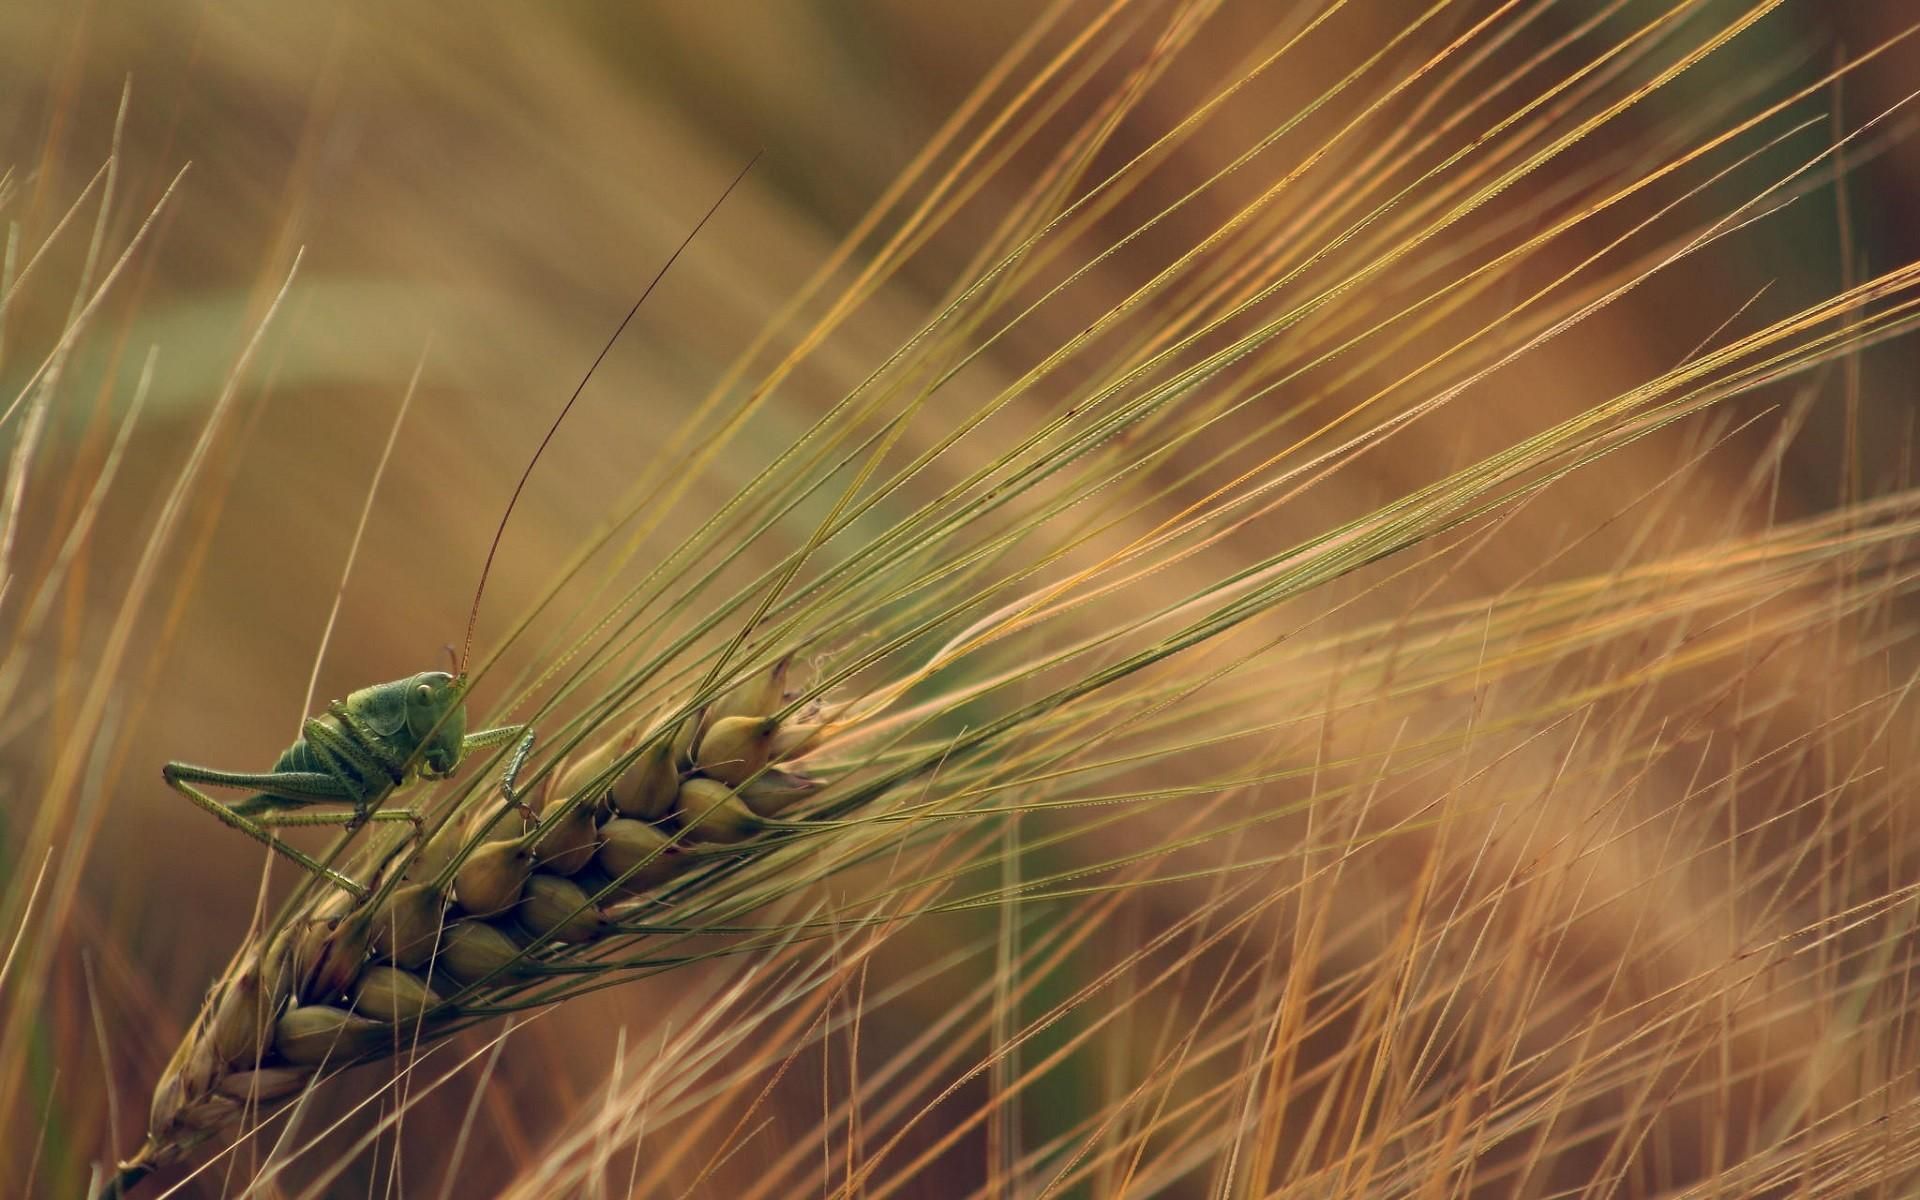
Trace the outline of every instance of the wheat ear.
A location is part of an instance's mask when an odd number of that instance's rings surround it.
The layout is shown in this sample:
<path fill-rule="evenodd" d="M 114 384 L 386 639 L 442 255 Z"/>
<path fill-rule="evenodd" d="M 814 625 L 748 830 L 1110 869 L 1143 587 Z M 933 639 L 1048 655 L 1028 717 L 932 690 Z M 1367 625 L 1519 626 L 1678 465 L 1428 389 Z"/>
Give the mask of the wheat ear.
<path fill-rule="evenodd" d="M 646 935 L 631 930 L 640 917 L 659 911 L 666 890 L 726 872 L 794 829 L 827 783 L 799 761 L 833 726 L 818 700 L 803 703 L 788 687 L 785 659 L 674 724 L 637 721 L 545 778 L 532 821 L 483 796 L 423 846 L 401 841 L 365 871 L 368 897 L 357 902 L 340 890 L 323 891 L 272 932 L 249 938 L 218 980 L 154 1088 L 146 1140 L 107 1182 L 102 1197 L 119 1197 L 157 1169 L 182 1163 L 201 1144 L 306 1091 L 321 1072 L 401 1054 L 511 1003 L 557 971 L 585 967 L 593 954 Z"/>

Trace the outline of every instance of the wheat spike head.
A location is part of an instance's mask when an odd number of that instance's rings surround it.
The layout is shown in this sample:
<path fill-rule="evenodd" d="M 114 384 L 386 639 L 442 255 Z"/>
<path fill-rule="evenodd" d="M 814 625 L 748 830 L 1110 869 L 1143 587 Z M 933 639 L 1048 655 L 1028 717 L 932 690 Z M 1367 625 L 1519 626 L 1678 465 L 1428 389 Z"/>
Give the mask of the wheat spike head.
<path fill-rule="evenodd" d="M 208 993 L 206 1003 L 154 1089 L 147 1141 L 121 1168 L 115 1186 L 123 1190 L 156 1168 L 175 1164 L 242 1117 L 299 1094 L 319 1073 L 403 1052 L 470 1022 L 472 1012 L 508 1004 L 548 967 L 638 940 L 625 924 L 660 911 L 677 880 L 697 889 L 701 867 L 720 867 L 795 826 L 777 815 L 792 810 L 800 822 L 828 781 L 805 773 L 794 759 L 822 731 L 818 719 L 784 722 L 773 714 L 797 696 L 784 690 L 789 667 L 784 659 L 742 689 L 707 706 L 687 723 L 697 727 L 679 757 L 659 753 L 674 743 L 674 729 L 632 723 L 546 777 L 535 823 L 491 799 L 472 807 L 464 847 L 445 831 L 425 848 L 404 841 L 365 867 L 366 900 L 323 892 L 271 937 L 250 939 Z M 737 737 L 709 753 L 710 731 L 751 727 L 753 768 L 742 768 Z M 752 809 L 742 794 L 767 780 Z M 719 845 L 735 848 L 718 861 L 707 852 Z"/>

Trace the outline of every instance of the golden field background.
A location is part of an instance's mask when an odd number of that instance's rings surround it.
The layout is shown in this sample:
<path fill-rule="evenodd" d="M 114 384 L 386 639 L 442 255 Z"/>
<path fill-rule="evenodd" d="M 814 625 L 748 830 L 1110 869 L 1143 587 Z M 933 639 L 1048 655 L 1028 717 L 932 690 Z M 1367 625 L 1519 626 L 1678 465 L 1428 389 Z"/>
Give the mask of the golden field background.
<path fill-rule="evenodd" d="M 375 464 L 416 360 L 425 362 L 318 675 L 317 700 L 444 662 L 506 496 L 549 420 L 646 279 L 749 158 L 759 162 L 643 309 L 540 464 L 508 531 L 479 622 L 484 651 L 637 476 L 739 355 L 1036 17 L 1030 3 L 519 6 L 11 5 L 0 16 L 9 222 L 37 246 L 119 143 L 108 247 L 119 247 L 184 163 L 188 174 L 71 359 L 22 494 L 14 562 L 28 584 L 57 554 L 150 346 L 158 349 L 149 401 L 71 585 L 17 657 L 24 679 L 1 718 L 7 803 L 0 845 L 21 957 L 0 993 L 0 1170 L 28 1195 L 79 1195 L 92 1167 L 137 1141 L 147 1088 L 255 910 L 261 854 L 160 785 L 161 761 L 263 767 L 297 731 L 315 655 Z M 1165 1073 L 1171 1112 L 1213 1080 L 1266 1079 L 1255 1049 L 1183 1075 L 1168 1063 L 1169 1029 L 1266 1029 L 1290 963 L 1317 953 L 1324 974 L 1419 993 L 1472 964 L 1545 955 L 1537 930 L 1557 931 L 1551 967 L 1428 1014 L 1466 1047 L 1515 1025 L 1609 1040 L 1702 979 L 1738 979 L 1671 1027 L 1668 1047 L 1567 1107 L 1529 1176 L 1495 1153 L 1432 1194 L 1563 1194 L 1617 1170 L 1614 1194 L 1674 1194 L 1781 1140 L 1796 1120 L 1879 1096 L 1886 1163 L 1920 1152 L 1909 1105 L 1911 903 L 1878 907 L 1870 988 L 1852 951 L 1744 973 L 1753 947 L 1912 885 L 1912 710 L 1891 700 L 1916 668 L 1912 598 L 1897 587 L 1837 619 L 1845 575 L 1803 593 L 1758 589 L 1724 622 L 1630 624 L 1544 665 L 1519 697 L 1467 681 L 1409 719 L 1430 732 L 1499 719 L 1753 621 L 1746 647 L 1587 714 L 1621 764 L 1669 721 L 1697 751 L 1563 791 L 1553 784 L 1590 745 L 1569 725 L 1512 753 L 1494 795 L 1368 851 L 1321 888 L 1272 909 L 1254 940 L 1276 966 L 1246 994 L 1208 992 L 1238 951 L 1211 946 L 1158 992 L 1133 979 L 1079 1001 L 1019 1058 L 1034 1079 L 1009 1103 L 996 1072 L 970 1077 L 915 1043 L 957 995 L 953 982 L 908 988 L 863 1023 L 857 1047 L 812 1048 L 725 1096 L 710 1119 L 660 1133 L 687 1159 L 660 1194 L 742 1195 L 773 1156 L 820 1141 L 822 1097 L 848 1085 L 845 1064 L 926 1055 L 930 1075 L 901 1093 L 929 1106 L 862 1195 L 1041 1194 L 1004 1139 L 1037 1148 Z M 1747 398 L 1608 457 L 1502 519 L 1482 543 L 1335 582 L 1276 616 L 1319 639 L 1532 586 L 1699 554 L 1647 608 L 1656 615 L 1716 580 L 1715 548 L 1911 485 L 1917 348 L 1908 338 Z M 1249 557 L 1328 528 L 1668 370 L 1724 328 L 1752 328 L 1920 253 L 1920 142 L 1898 138 L 1902 109 L 1846 182 L 1844 214 L 1827 187 L 1628 294 L 1248 530 L 1148 580 L 1170 602 Z M 643 1056 L 673 1005 L 728 977 L 716 964 L 574 1000 L 511 1038 L 457 1162 L 446 1151 L 475 1093 L 458 1084 L 421 1099 L 399 1136 L 354 1157 L 318 1195 L 490 1195 L 549 1151 L 572 1119 L 602 1103 L 612 1054 Z M 716 469 L 692 481 L 664 536 L 692 528 L 931 315 L 1055 148 L 1047 126 L 781 387 Z M 1589 139 L 1584 162 L 1660 137 L 1761 75 L 1803 82 L 1901 30 L 1901 5 L 1795 3 Z M 1408 5 L 1353 3 L 1295 69 L 1265 78 L 1068 254 L 1112 242 L 1406 26 Z M 1293 6 L 1222 4 L 1114 132 L 1101 164 L 1116 168 L 1223 82 Z M 1043 976 L 1011 1020 L 1033 1021 L 1177 920 L 1274 864 L 1139 887 Z M 1138 283 L 1138 265 L 1118 255 L 967 368 L 907 432 L 916 447 L 1025 370 Z M 161 499 L 297 253 L 300 269 L 116 658 L 115 624 Z M 1130 1194 L 1373 1194 L 1390 1155 L 1294 1178 L 1255 1186 L 1199 1155 L 1171 1123 Z M 6 308 L 0 374 L 15 392 L 70 319 L 91 207 Z M 1395 897 L 1430 886 L 1439 912 L 1491 877 L 1569 872 L 1520 910 L 1410 957 Z M 1395 741 L 1337 688 L 1332 650 L 1308 697 L 1276 679 L 1271 719 L 1320 712 L 1314 734 L 1261 752 L 1307 763 Z M 1285 1147 L 1318 1101 L 1313 1064 L 1336 1063 L 1377 1015 L 1360 1003 L 1299 1038 L 1297 1099 L 1258 1124 Z M 1330 126 L 1331 113 L 1139 246 L 1142 255 L 1193 243 Z M 1896 45 L 1828 94 L 1845 129 L 1903 99 L 1920 67 L 1920 39 Z M 871 991 L 994 925 L 990 914 L 933 915 L 901 933 L 874 962 Z M 1283 855 L 1312 828 L 1286 820 L 1195 852 L 1202 869 Z M 1058 866 L 1174 835 L 1181 813 L 1156 811 L 1063 848 Z M 1541 4 L 1488 71 L 1576 30 L 1600 5 Z M 1118 53 L 1060 105 L 1060 127 L 1085 118 L 1138 58 Z M 1540 283 L 1606 244 L 1605 222 L 1528 260 Z M 993 435 L 960 443 L 917 487 L 928 492 L 995 453 Z M 1739 767 L 1813 742 L 1807 761 L 1744 792 Z M 1136 53 L 1180 6 L 1120 5 Z M 179 1194 L 243 1195 L 245 1152 Z M 1195 464 L 1257 429 L 1252 412 L 1181 451 Z M 1439 327 L 1367 371 L 1384 382 L 1449 335 Z M 1082 5 L 1039 36 L 1060 47 L 1104 9 Z M 1045 386 L 1019 397 L 1010 422 L 1035 424 L 1054 403 Z M 1022 913 L 1037 929 L 1090 912 L 1073 899 Z M 1394 1113 L 1352 1117 L 1351 1145 L 1372 1145 Z M 993 1022 L 970 1018 L 952 1040 L 985 1053 Z M 1463 750 L 1449 785 L 1470 791 L 1487 765 Z M 1476 298 L 1481 321 L 1520 294 L 1518 280 Z M 743 373 L 752 380 L 798 340 L 792 326 Z M 1117 1191 L 1118 1168 L 1068 1185 L 1077 1196 Z M 342 1112 L 380 1067 L 333 1085 Z M 299 1163 L 260 1194 L 303 1195 Z M 1463 3 L 1434 38 L 1498 7 Z M 27 592 L 8 590 L 0 621 L 18 623 Z M 1851 1195 L 1912 1186 L 1894 1170 Z M 1302 188 L 1338 191 L 1338 161 Z M 801 1194 L 833 1192 L 831 1161 Z M 1803 1195 L 1851 1189 L 1810 1174 Z M 46 862 L 30 914 L 16 902 Z M 1719 1195 L 1762 1190 L 1728 1173 Z"/>

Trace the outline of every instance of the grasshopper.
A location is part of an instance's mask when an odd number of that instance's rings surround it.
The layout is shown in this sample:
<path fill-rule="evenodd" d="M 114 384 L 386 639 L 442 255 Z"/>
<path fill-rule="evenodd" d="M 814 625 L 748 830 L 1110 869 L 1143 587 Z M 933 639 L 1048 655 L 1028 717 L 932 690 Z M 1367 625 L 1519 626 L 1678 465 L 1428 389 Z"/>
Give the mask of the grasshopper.
<path fill-rule="evenodd" d="M 483 592 L 507 522 L 534 467 L 591 378 L 655 286 L 760 157 L 756 153 L 664 263 L 601 350 L 535 450 L 510 497 L 483 566 L 468 623 L 465 646 L 450 672 L 430 671 L 356 690 L 304 722 L 302 736 L 283 752 L 269 772 L 245 773 L 216 770 L 176 761 L 165 764 L 162 773 L 167 784 L 228 825 L 252 837 L 326 881 L 364 900 L 366 888 L 277 837 L 272 830 L 296 826 L 340 825 L 350 833 L 371 821 L 410 821 L 417 840 L 425 820 L 416 809 L 381 807 L 390 792 L 416 779 L 435 780 L 448 777 L 470 753 L 521 739 L 504 772 L 499 788 L 507 804 L 531 820 L 534 815 L 515 792 L 515 781 L 532 748 L 535 734 L 527 725 L 512 725 L 466 733 L 466 667 Z M 246 790 L 255 794 L 235 804 L 222 804 L 201 790 L 202 786 Z M 314 805 L 347 805 L 347 810 L 308 812 Z"/>
<path fill-rule="evenodd" d="M 342 825 L 350 832 L 371 821 L 409 821 L 419 834 L 424 820 L 416 809 L 379 807 L 389 792 L 415 779 L 446 779 L 472 751 L 499 746 L 517 737 L 522 740 L 501 786 L 508 803 L 525 810 L 513 789 L 514 776 L 532 748 L 533 732 L 522 724 L 466 733 L 465 675 L 431 671 L 357 690 L 303 723 L 303 735 L 282 753 L 270 771 L 262 773 L 229 772 L 169 761 L 161 770 L 165 782 L 214 816 L 362 900 L 366 889 L 274 835 L 272 829 L 296 826 Z M 250 790 L 256 794 L 233 805 L 222 804 L 195 785 Z M 309 805 L 350 805 L 346 811 L 307 812 Z"/>

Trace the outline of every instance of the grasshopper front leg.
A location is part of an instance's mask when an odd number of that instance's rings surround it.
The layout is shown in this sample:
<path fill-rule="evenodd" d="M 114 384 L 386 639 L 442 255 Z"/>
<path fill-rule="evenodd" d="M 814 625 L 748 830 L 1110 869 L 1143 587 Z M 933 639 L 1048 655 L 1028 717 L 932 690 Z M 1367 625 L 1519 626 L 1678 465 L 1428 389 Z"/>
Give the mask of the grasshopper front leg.
<path fill-rule="evenodd" d="M 325 774 L 301 772 L 253 774 L 225 772 L 169 761 L 161 772 L 167 784 L 231 827 L 241 831 L 309 871 L 364 901 L 368 891 L 350 878 L 330 868 L 269 832 L 269 824 L 318 824 L 310 818 L 324 814 L 290 814 L 292 821 L 255 820 L 272 809 L 242 805 L 254 809 L 251 813 L 223 804 L 192 785 L 196 784 L 244 789 L 295 804 L 318 803 L 341 803 L 353 805 L 352 811 L 323 816 L 340 818 L 339 823 L 350 824 L 367 819 L 360 797 L 352 794 L 337 780 Z"/>
<path fill-rule="evenodd" d="M 519 774 L 535 743 L 536 735 L 528 725 L 521 724 L 484 730 L 466 736 L 462 743 L 462 758 L 473 751 L 502 745 L 517 737 L 521 740 L 507 763 L 500 785 L 502 795 L 507 804 L 527 820 L 537 820 L 537 815 L 520 797 L 515 785 Z"/>

